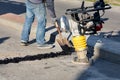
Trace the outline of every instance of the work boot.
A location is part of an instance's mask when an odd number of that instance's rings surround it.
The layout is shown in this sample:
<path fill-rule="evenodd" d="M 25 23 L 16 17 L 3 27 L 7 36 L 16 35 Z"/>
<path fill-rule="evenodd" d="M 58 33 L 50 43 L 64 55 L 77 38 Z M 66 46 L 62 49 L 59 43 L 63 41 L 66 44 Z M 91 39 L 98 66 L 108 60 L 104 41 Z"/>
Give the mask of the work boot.
<path fill-rule="evenodd" d="M 29 42 L 21 40 L 21 46 L 28 46 Z"/>
<path fill-rule="evenodd" d="M 54 47 L 54 45 L 45 43 L 46 44 L 40 45 L 38 45 L 38 49 L 50 49 Z"/>

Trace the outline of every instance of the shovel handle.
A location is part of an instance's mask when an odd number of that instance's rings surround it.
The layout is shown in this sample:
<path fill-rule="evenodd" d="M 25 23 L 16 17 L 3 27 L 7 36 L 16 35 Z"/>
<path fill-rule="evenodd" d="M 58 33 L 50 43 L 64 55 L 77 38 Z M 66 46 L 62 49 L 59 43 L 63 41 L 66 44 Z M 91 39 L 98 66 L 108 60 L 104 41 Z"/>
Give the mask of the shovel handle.
<path fill-rule="evenodd" d="M 58 33 L 62 39 L 62 35 L 59 27 L 57 21 L 55 22 L 55 26 L 57 29 Z"/>

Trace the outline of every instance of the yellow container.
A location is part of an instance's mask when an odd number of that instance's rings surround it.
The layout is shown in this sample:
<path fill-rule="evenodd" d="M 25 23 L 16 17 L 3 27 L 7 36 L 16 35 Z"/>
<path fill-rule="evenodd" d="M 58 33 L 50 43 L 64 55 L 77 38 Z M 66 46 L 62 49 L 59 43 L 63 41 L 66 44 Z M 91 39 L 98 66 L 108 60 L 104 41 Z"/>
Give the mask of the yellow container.
<path fill-rule="evenodd" d="M 86 37 L 84 36 L 73 36 L 72 41 L 73 44 L 76 51 L 80 51 L 86 49 L 87 48 Z"/>

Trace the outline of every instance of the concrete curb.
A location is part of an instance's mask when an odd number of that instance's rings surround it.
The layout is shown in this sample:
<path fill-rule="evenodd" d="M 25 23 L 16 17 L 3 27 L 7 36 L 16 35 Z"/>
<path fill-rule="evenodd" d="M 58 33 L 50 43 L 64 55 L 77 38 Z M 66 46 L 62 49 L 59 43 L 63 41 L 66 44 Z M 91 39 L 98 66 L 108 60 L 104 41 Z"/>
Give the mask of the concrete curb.
<path fill-rule="evenodd" d="M 112 62 L 120 64 L 120 46 L 119 48 L 120 44 L 120 43 L 115 41 L 110 40 L 103 37 L 97 36 L 89 36 L 87 39 L 88 46 L 92 47 L 93 52 L 94 50 L 94 54 L 93 58 L 96 59 L 99 57 L 109 61 Z"/>

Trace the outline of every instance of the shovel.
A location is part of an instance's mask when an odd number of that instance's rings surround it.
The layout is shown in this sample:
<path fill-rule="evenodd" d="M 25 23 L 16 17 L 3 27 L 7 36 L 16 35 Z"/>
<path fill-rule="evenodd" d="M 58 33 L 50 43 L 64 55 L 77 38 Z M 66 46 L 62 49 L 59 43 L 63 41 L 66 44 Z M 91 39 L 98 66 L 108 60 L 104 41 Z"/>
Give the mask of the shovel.
<path fill-rule="evenodd" d="M 55 23 L 55 27 L 56 27 L 59 35 L 58 36 L 56 40 L 57 40 L 57 42 L 61 45 L 59 46 L 66 47 L 71 47 L 70 43 L 69 42 L 66 37 L 63 37 L 62 32 L 61 34 L 60 28 L 57 21 Z"/>

